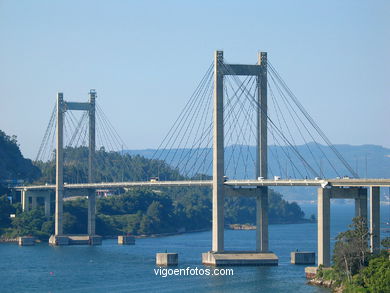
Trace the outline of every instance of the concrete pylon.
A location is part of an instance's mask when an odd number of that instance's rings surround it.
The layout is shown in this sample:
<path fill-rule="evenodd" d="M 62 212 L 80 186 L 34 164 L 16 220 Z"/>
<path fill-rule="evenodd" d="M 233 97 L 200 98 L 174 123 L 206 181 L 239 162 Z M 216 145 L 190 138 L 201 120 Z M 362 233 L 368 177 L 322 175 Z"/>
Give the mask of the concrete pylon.
<path fill-rule="evenodd" d="M 370 246 L 371 252 L 377 254 L 380 250 L 380 187 L 376 187 L 372 186 L 370 188 Z"/>
<path fill-rule="evenodd" d="M 266 178 L 268 177 L 267 170 L 268 172 L 267 157 L 267 52 L 259 52 L 258 57 L 258 63 L 261 67 L 260 73 L 257 77 L 258 98 L 257 113 L 257 140 L 256 163 L 256 178 L 261 177 Z M 259 252 L 266 252 L 269 250 L 268 239 L 268 187 L 259 187 L 260 191 L 258 196 L 256 198 L 256 250 Z"/>
<path fill-rule="evenodd" d="M 32 200 L 31 208 L 37 208 L 37 200 L 39 197 L 44 198 L 44 206 L 45 216 L 48 217 L 50 216 L 50 202 L 51 192 L 42 190 L 43 191 L 34 191 L 22 190 L 21 193 L 22 199 L 21 197 L 22 207 L 22 211 L 29 211 L 30 207 L 29 206 L 29 198 L 33 199 Z"/>
<path fill-rule="evenodd" d="M 63 93 L 57 93 L 57 111 L 56 136 L 57 134 L 56 143 L 56 185 L 55 189 L 56 193 L 55 212 L 55 236 L 59 236 L 63 234 L 63 197 L 64 193 L 63 176 L 63 122 L 64 106 Z"/>
<path fill-rule="evenodd" d="M 94 180 L 94 162 L 96 145 L 95 122 L 95 106 L 96 94 L 95 90 L 90 90 L 89 96 L 90 100 L 89 99 L 90 106 L 89 111 L 89 146 L 88 169 L 88 182 L 93 184 Z M 96 231 L 95 232 L 96 205 L 95 190 L 89 190 L 88 193 L 88 233 L 91 237 L 91 235 L 95 235 Z"/>
<path fill-rule="evenodd" d="M 222 51 L 215 51 L 214 80 L 213 137 L 213 197 L 212 208 L 213 214 L 212 221 L 212 251 L 207 252 L 202 254 L 202 263 L 206 265 L 278 265 L 278 257 L 273 253 L 268 251 L 268 190 L 266 187 L 245 189 L 241 190 L 232 188 L 225 186 L 224 179 L 224 118 L 223 107 L 224 102 L 223 91 L 224 87 L 223 84 L 225 75 L 242 76 L 256 76 L 259 90 L 258 95 L 259 97 L 257 111 L 258 116 L 257 153 L 257 158 L 256 175 L 266 177 L 267 175 L 267 116 L 266 109 L 267 100 L 266 53 L 259 53 L 259 64 L 254 65 L 228 64 L 224 63 Z M 256 219 L 257 225 L 256 251 L 250 251 L 230 252 L 224 250 L 224 196 L 239 196 L 244 193 L 249 196 L 256 197 L 257 215 Z"/>
<path fill-rule="evenodd" d="M 224 252 L 224 196 L 223 192 L 224 188 L 224 132 L 223 91 L 223 80 L 224 78 L 222 70 L 223 66 L 223 51 L 216 51 L 214 58 L 214 94 L 213 123 L 214 126 L 213 131 L 213 179 L 212 202 L 212 252 Z"/>
<path fill-rule="evenodd" d="M 367 189 L 365 188 L 359 188 L 358 191 L 358 195 L 355 199 L 355 217 L 362 217 L 365 221 L 367 225 Z"/>
<path fill-rule="evenodd" d="M 91 183 L 95 182 L 94 175 L 94 161 L 96 145 L 95 134 L 95 105 L 96 94 L 95 90 L 90 90 L 89 96 L 90 98 L 89 102 L 85 103 L 81 102 L 64 102 L 62 93 L 58 93 L 57 98 L 57 137 L 56 160 L 56 200 L 55 223 L 55 234 L 50 238 L 49 243 L 56 245 L 67 245 L 69 236 L 62 236 L 63 232 L 63 226 L 62 222 L 63 212 L 63 197 L 64 193 L 63 172 L 63 113 L 67 110 L 75 110 L 88 111 L 89 117 L 89 146 L 88 169 L 88 182 Z M 88 242 L 92 245 L 101 244 L 101 238 L 95 235 L 96 233 L 95 229 L 96 207 L 95 190 L 88 190 Z"/>

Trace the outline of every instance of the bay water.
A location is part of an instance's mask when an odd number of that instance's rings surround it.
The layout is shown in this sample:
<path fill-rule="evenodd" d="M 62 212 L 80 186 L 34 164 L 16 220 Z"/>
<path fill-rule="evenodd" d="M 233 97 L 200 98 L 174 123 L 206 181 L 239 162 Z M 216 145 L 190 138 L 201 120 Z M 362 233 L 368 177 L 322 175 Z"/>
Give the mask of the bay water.
<path fill-rule="evenodd" d="M 233 275 L 169 276 L 156 275 L 158 268 L 155 264 L 155 253 L 160 252 L 179 252 L 179 269 L 206 269 L 201 263 L 201 253 L 211 250 L 211 231 L 156 238 L 136 239 L 136 245 L 119 246 L 116 240 L 104 240 L 102 246 L 76 246 L 52 247 L 44 242 L 31 247 L 20 247 L 15 244 L 0 244 L 0 292 L 161 292 L 319 292 L 330 292 L 325 289 L 307 285 L 304 273 L 304 265 L 290 265 L 290 252 L 297 250 L 304 251 L 317 251 L 317 225 L 313 223 L 297 224 L 269 225 L 270 248 L 279 258 L 279 265 L 270 267 L 225 267 L 233 269 Z M 255 231 L 237 230 L 225 230 L 225 250 L 255 250 Z M 354 206 L 333 204 L 331 210 L 331 230 L 332 244 L 337 233 L 347 229 L 354 214 Z M 383 206 L 381 210 L 381 223 L 388 222 L 389 207 Z M 307 216 L 316 213 L 316 205 L 304 205 L 303 208 Z M 383 229 L 382 237 L 390 235 Z"/>

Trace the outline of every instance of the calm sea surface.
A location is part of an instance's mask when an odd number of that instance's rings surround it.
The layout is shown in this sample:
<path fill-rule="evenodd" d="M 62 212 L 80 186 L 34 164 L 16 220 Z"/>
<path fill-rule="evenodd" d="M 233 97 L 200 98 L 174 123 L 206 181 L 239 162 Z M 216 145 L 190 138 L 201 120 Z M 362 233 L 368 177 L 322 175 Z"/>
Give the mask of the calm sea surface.
<path fill-rule="evenodd" d="M 137 239 L 135 246 L 118 246 L 115 240 L 104 240 L 102 245 L 93 247 L 85 246 L 50 247 L 45 243 L 30 247 L 19 247 L 15 244 L 0 244 L 0 292 L 193 292 L 327 292 L 329 291 L 305 284 L 304 267 L 290 264 L 290 252 L 297 249 L 301 250 L 316 251 L 316 224 L 294 224 L 290 225 L 270 225 L 270 247 L 279 257 L 279 267 L 234 267 L 234 276 L 169 276 L 165 278 L 155 275 L 155 252 L 179 252 L 179 268 L 205 268 L 201 263 L 201 253 L 211 249 L 211 232 L 194 233 L 160 238 Z M 225 235 L 227 250 L 249 250 L 255 248 L 255 231 L 236 231 L 226 230 Z M 332 205 L 332 239 L 339 232 L 345 230 L 353 215 L 354 210 L 352 205 Z M 303 206 L 307 215 L 316 214 L 316 206 Z M 389 207 L 382 207 L 382 222 L 388 221 Z"/>

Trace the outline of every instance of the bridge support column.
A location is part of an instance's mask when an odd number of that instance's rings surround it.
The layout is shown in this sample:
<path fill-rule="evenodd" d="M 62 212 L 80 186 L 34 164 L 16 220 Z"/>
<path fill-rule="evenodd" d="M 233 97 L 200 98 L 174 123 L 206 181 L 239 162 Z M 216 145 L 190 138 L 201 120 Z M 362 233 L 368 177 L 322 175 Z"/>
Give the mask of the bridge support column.
<path fill-rule="evenodd" d="M 380 250 L 380 188 L 371 186 L 370 189 L 370 246 L 371 252 L 377 254 Z"/>
<path fill-rule="evenodd" d="M 95 155 L 96 144 L 95 127 L 95 112 L 96 98 L 96 94 L 95 90 L 90 90 L 89 97 L 89 101 L 90 107 L 88 112 L 89 114 L 89 146 L 88 169 L 88 182 L 93 184 L 94 180 Z M 95 229 L 96 223 L 95 225 L 96 213 L 96 196 L 94 190 L 88 190 L 88 232 L 89 236 L 94 236 L 96 233 Z"/>
<path fill-rule="evenodd" d="M 38 196 L 35 195 L 31 196 L 32 200 L 32 209 L 36 209 L 37 207 L 37 197 Z"/>
<path fill-rule="evenodd" d="M 256 210 L 257 208 L 256 215 L 256 251 L 261 252 L 268 252 L 269 248 L 268 247 L 268 187 L 262 187 L 260 194 L 256 199 Z"/>
<path fill-rule="evenodd" d="M 23 211 L 25 212 L 29 211 L 29 204 L 28 191 L 24 190 L 22 190 L 21 193 L 22 210 Z"/>
<path fill-rule="evenodd" d="M 330 267 L 330 196 L 331 190 L 329 189 L 319 188 L 318 191 L 318 204 L 317 202 L 318 210 L 318 243 L 317 242 L 318 248 L 318 262 L 317 260 L 318 266 L 322 265 L 325 267 Z"/>
<path fill-rule="evenodd" d="M 44 205 L 45 215 L 46 217 L 50 217 L 50 205 L 51 193 L 49 192 L 45 195 L 44 200 Z"/>
<path fill-rule="evenodd" d="M 91 236 L 95 235 L 96 233 L 95 229 L 96 211 L 96 196 L 94 190 L 90 190 L 88 196 L 88 235 Z"/>
<path fill-rule="evenodd" d="M 358 195 L 355 199 L 355 217 L 363 217 L 367 225 L 367 189 L 363 188 L 359 188 L 358 191 Z"/>

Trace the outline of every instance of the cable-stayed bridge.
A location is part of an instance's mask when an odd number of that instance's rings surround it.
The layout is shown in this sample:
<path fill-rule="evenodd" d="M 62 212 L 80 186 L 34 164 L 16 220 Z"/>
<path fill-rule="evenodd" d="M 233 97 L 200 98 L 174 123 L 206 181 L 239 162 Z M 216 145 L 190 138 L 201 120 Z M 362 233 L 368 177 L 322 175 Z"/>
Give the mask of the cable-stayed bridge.
<path fill-rule="evenodd" d="M 155 167 L 152 171 L 141 168 L 139 177 L 126 180 L 104 180 L 96 163 L 99 152 L 115 152 L 119 154 L 118 160 L 123 163 L 123 169 L 133 167 L 126 163 L 125 144 L 96 102 L 96 91 L 90 90 L 88 102 L 73 102 L 65 101 L 62 93 L 58 93 L 56 103 L 36 159 L 37 162 L 50 161 L 55 167 L 55 184 L 34 185 L 17 187 L 22 193 L 23 210 L 29 209 L 29 197 L 35 207 L 37 197 L 45 197 L 46 212 L 50 214 L 50 193 L 55 190 L 55 234 L 50 239 L 51 245 L 67 244 L 67 236 L 63 234 L 63 198 L 76 192 L 88 195 L 88 234 L 91 239 L 97 239 L 95 232 L 96 190 L 103 188 L 206 186 L 212 188 L 212 250 L 203 255 L 203 263 L 216 265 L 223 264 L 278 264 L 278 258 L 268 247 L 268 186 L 309 186 L 318 187 L 318 265 L 330 266 L 330 198 L 350 198 L 355 200 L 356 215 L 367 219 L 368 188 L 370 192 L 370 214 L 371 248 L 373 252 L 379 251 L 379 187 L 390 186 L 390 179 L 362 179 L 331 142 L 290 89 L 275 68 L 269 61 L 265 52 L 259 52 L 257 63 L 248 65 L 226 63 L 222 51 L 216 51 L 214 60 L 152 157 Z M 256 200 L 256 252 L 228 253 L 224 248 L 224 196 L 253 196 Z M 78 146 L 84 146 L 88 156 L 86 173 L 70 182 L 64 181 L 64 172 L 72 166 L 67 165 L 67 152 Z M 158 171 L 166 168 L 176 170 L 167 178 L 161 178 Z M 309 157 L 305 157 L 296 146 L 301 143 L 306 146 Z M 328 145 L 332 154 L 325 153 L 320 144 Z M 333 162 L 336 158 L 344 168 L 340 171 Z M 226 157 L 225 146 L 231 146 L 232 150 Z M 256 147 L 255 155 L 249 151 L 251 145 Z M 77 118 L 72 111 L 81 111 L 81 115 Z M 244 165 L 243 172 L 238 171 L 238 165 Z M 178 152 L 179 149 L 188 149 L 188 152 Z M 269 145 L 279 146 L 270 150 Z"/>

